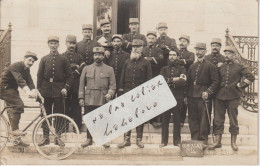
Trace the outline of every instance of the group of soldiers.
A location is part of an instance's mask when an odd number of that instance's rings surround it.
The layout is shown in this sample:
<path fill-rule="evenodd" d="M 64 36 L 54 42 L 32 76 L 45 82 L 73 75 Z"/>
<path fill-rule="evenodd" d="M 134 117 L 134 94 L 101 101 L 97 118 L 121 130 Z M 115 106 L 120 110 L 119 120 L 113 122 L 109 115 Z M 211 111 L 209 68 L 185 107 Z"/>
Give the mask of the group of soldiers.
<path fill-rule="evenodd" d="M 149 122 L 155 127 L 159 127 L 159 118 L 161 122 L 162 132 L 161 148 L 168 144 L 170 118 L 173 114 L 174 131 L 173 136 L 173 146 L 180 146 L 181 140 L 181 127 L 185 120 L 188 109 L 188 121 L 192 140 L 198 140 L 203 141 L 203 146 L 212 149 L 221 147 L 221 140 L 224 128 L 225 115 L 226 111 L 230 119 L 231 146 L 233 150 L 238 150 L 236 140 L 239 130 L 237 119 L 239 100 L 243 90 L 254 81 L 254 76 L 246 67 L 234 61 L 236 54 L 235 48 L 227 45 L 224 50 L 225 55 L 220 54 L 222 44 L 220 39 L 214 38 L 211 43 L 211 53 L 206 56 L 206 43 L 196 43 L 194 54 L 187 49 L 190 43 L 190 37 L 182 34 L 179 39 L 179 49 L 175 40 L 167 35 L 168 27 L 166 23 L 162 22 L 157 25 L 158 37 L 156 31 L 148 31 L 146 35 L 139 34 L 139 18 L 129 18 L 129 24 L 130 34 L 111 34 L 111 24 L 109 20 L 101 20 L 101 35 L 92 40 L 92 25 L 85 23 L 82 27 L 83 41 L 77 42 L 75 35 L 68 35 L 66 39 L 67 50 L 62 54 L 58 54 L 59 38 L 55 36 L 48 37 L 49 54 L 41 58 L 37 76 L 37 88 L 44 99 L 44 105 L 48 114 L 54 113 L 64 113 L 74 119 L 79 128 L 81 128 L 82 120 L 81 107 L 84 107 L 85 115 L 115 98 L 133 89 L 143 83 L 160 74 L 164 77 L 177 101 L 177 105 Z M 17 90 L 19 85 L 30 97 L 37 97 L 37 92 L 31 78 L 29 69 L 38 58 L 34 52 L 26 52 L 23 62 L 14 63 L 3 72 L 0 82 L 0 97 L 9 105 L 15 105 L 12 111 L 7 112 L 12 126 L 13 133 L 18 134 L 22 133 L 19 129 L 19 120 L 24 110 L 22 101 Z M 215 135 L 215 142 L 208 147 L 208 137 L 210 130 L 210 126 L 212 107 L 214 111 L 213 131 Z M 142 141 L 144 124 L 136 127 L 137 133 L 136 143 L 139 148 L 144 148 Z M 119 149 L 130 145 L 131 130 L 124 134 L 124 141 L 118 145 Z M 42 146 L 50 144 L 49 131 L 44 131 L 43 141 L 38 145 Z M 87 129 L 87 139 L 81 147 L 92 145 L 92 137 Z M 20 145 L 27 146 L 24 142 L 20 140 Z M 62 103 L 65 99 L 65 109 Z M 108 148 L 109 144 L 103 146 Z M 197 58 L 195 63 L 195 54 Z"/>

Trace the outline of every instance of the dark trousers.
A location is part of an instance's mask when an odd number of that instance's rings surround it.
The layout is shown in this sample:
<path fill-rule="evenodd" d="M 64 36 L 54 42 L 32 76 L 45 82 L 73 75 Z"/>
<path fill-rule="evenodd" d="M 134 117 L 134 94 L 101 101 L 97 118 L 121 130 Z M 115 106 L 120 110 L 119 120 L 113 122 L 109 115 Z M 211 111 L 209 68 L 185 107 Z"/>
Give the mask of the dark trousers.
<path fill-rule="evenodd" d="M 142 139 L 143 135 L 143 132 L 144 124 L 139 125 L 141 126 L 136 127 L 137 137 L 137 139 Z M 130 140 L 131 136 L 131 130 L 129 131 L 128 132 L 124 134 L 125 140 Z"/>
<path fill-rule="evenodd" d="M 9 108 L 7 111 L 8 116 L 11 127 L 13 131 L 19 129 L 19 124 L 21 117 L 21 113 L 25 112 L 24 111 L 24 104 L 20 97 L 18 90 L 17 90 L 10 88 L 7 89 L 3 87 L 1 87 L 0 90 L 0 99 L 4 100 L 7 106 L 10 106 L 14 108 Z"/>
<path fill-rule="evenodd" d="M 217 135 L 223 134 L 224 130 L 225 115 L 227 111 L 229 117 L 230 123 L 229 131 L 232 135 L 236 135 L 239 134 L 238 119 L 237 121 L 238 111 L 238 107 L 240 103 L 240 99 L 228 100 L 224 100 L 216 99 L 215 102 L 215 111 L 214 124 L 215 128 L 214 129 L 214 134 Z"/>
<path fill-rule="evenodd" d="M 85 115 L 98 108 L 100 106 L 87 106 L 83 107 L 85 108 L 84 116 Z M 92 137 L 88 129 L 87 128 L 86 134 L 87 132 L 87 139 L 92 139 Z"/>
<path fill-rule="evenodd" d="M 186 104 L 185 104 L 183 100 L 182 105 L 183 105 L 181 110 L 180 113 L 180 123 L 185 123 L 186 116 L 187 112 L 187 108 L 188 109 Z"/>
<path fill-rule="evenodd" d="M 66 102 L 65 104 L 66 112 L 65 114 L 73 119 L 77 125 L 80 131 L 82 125 L 82 121 L 81 108 L 79 104 L 78 95 L 77 93 L 69 93 L 67 96 Z"/>
<path fill-rule="evenodd" d="M 188 118 L 189 126 L 191 134 L 191 139 L 194 140 L 201 140 L 205 143 L 207 143 L 208 139 L 209 127 L 209 123 L 206 109 L 204 100 L 201 98 L 195 98 L 189 97 L 188 100 Z"/>
<path fill-rule="evenodd" d="M 44 106 L 46 110 L 46 114 L 49 115 L 55 113 L 60 113 L 64 114 L 63 106 L 62 97 L 53 98 L 49 97 L 44 97 Z M 49 130 L 48 126 L 46 122 L 44 122 L 43 125 L 42 124 L 44 138 L 48 138 L 49 136 Z M 61 131 L 59 131 L 61 127 L 60 125 L 58 126 L 54 126 L 55 127 L 55 130 L 58 135 L 60 135 L 63 131 L 64 133 L 65 128 Z M 62 120 L 56 119 L 54 120 L 60 121 Z M 54 122 L 54 125 L 57 123 L 55 122 Z M 51 123 L 50 121 L 49 123 Z"/>
<path fill-rule="evenodd" d="M 183 100 L 177 100 L 177 105 L 173 108 L 167 111 L 162 114 L 162 138 L 161 143 L 164 144 L 168 144 L 169 130 L 169 124 L 171 116 L 171 112 L 173 115 L 173 121 L 174 125 L 173 134 L 173 143 L 175 144 L 179 144 L 181 142 L 180 127 L 180 112 L 182 109 L 183 104 Z"/>

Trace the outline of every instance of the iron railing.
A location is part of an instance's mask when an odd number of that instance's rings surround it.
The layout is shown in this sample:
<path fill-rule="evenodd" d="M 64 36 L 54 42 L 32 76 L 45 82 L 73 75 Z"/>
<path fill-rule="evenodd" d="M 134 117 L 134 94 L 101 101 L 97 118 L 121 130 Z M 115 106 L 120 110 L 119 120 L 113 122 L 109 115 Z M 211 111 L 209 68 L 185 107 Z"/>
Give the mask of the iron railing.
<path fill-rule="evenodd" d="M 243 64 L 248 67 L 250 71 L 254 74 L 256 79 L 253 84 L 249 85 L 250 86 L 243 90 L 243 95 L 241 98 L 241 106 L 245 109 L 251 112 L 258 112 L 258 37 L 256 36 L 234 36 L 230 34 L 228 29 L 227 28 L 225 38 L 226 36 L 226 45 L 229 46 L 234 46 L 236 49 L 237 61 Z"/>
<path fill-rule="evenodd" d="M 11 31 L 12 31 L 11 27 L 11 23 L 8 24 L 9 28 L 5 30 L 0 30 L 0 74 L 1 74 L 5 67 L 9 65 L 11 61 Z"/>

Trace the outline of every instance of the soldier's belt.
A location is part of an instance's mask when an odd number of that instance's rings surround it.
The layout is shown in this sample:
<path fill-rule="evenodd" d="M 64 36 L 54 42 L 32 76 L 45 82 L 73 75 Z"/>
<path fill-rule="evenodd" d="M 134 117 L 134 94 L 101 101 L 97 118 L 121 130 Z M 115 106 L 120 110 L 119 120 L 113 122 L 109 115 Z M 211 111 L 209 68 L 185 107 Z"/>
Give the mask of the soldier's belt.
<path fill-rule="evenodd" d="M 86 90 L 108 90 L 108 87 L 102 86 L 88 86 L 87 85 Z"/>

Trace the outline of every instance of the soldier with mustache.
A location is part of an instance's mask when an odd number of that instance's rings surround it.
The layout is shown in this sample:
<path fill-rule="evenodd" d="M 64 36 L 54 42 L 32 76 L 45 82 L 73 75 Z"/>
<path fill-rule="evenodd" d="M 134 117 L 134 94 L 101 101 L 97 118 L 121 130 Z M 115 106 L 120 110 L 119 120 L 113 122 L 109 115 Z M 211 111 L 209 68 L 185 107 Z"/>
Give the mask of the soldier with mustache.
<path fill-rule="evenodd" d="M 255 79 L 254 75 L 252 74 L 250 70 L 243 65 L 235 62 L 236 56 L 236 49 L 231 46 L 226 46 L 225 51 L 224 49 L 225 54 L 224 59 L 225 57 L 225 62 L 219 67 L 220 79 L 220 88 L 216 94 L 216 96 L 214 108 L 215 112 L 214 117 L 214 125 L 215 127 L 213 132 L 216 136 L 216 141 L 208 148 L 211 149 L 219 148 L 222 146 L 221 143 L 222 136 L 224 129 L 225 115 L 227 111 L 230 123 L 229 131 L 231 135 L 231 146 L 234 151 L 237 151 L 238 149 L 236 142 L 237 135 L 239 134 L 239 129 L 237 115 L 238 117 L 238 107 L 240 103 L 240 98 L 242 94 L 242 90 L 252 84 Z"/>
<path fill-rule="evenodd" d="M 140 35 L 139 29 L 140 25 L 139 24 L 139 19 L 137 18 L 129 18 L 129 25 L 130 33 L 124 34 L 123 35 L 123 44 L 122 46 L 123 50 L 129 53 L 131 53 L 132 47 L 132 43 L 133 39 L 139 39 L 144 41 L 144 45 L 146 45 L 146 39 L 145 35 L 141 34 Z"/>
<path fill-rule="evenodd" d="M 101 106 L 112 99 L 115 93 L 116 87 L 116 82 L 113 68 L 103 63 L 104 55 L 104 48 L 102 47 L 95 47 L 93 48 L 94 58 L 94 63 L 90 65 L 84 67 L 80 78 L 79 91 L 79 105 L 85 108 L 85 113 L 83 114 L 87 114 L 99 107 Z M 92 142 L 92 137 L 89 131 L 87 129 L 87 141 L 80 145 L 83 147 L 83 148 L 92 145 L 93 141 Z M 102 146 L 106 147 L 104 148 L 109 148 L 109 144 L 106 144 Z"/>
<path fill-rule="evenodd" d="M 195 60 L 195 56 L 193 52 L 191 52 L 187 49 L 190 43 L 190 36 L 186 35 L 181 35 L 179 38 L 180 45 L 179 43 L 180 49 L 180 58 L 177 60 L 180 65 L 185 67 L 186 71 L 188 71 L 191 65 L 194 61 Z M 183 127 L 186 118 L 187 108 L 187 97 L 185 97 L 184 100 L 182 110 L 180 114 L 181 127 L 182 125 Z M 187 87 L 183 88 L 185 89 L 184 92 L 185 96 L 187 96 Z"/>
<path fill-rule="evenodd" d="M 212 52 L 205 57 L 205 59 L 209 61 L 218 67 L 220 67 L 225 61 L 224 57 L 221 53 L 220 55 L 221 45 L 221 39 L 219 38 L 213 38 L 211 44 L 211 46 Z"/>
<path fill-rule="evenodd" d="M 90 24 L 83 24 L 82 27 L 82 33 L 84 37 L 82 41 L 81 41 L 76 44 L 76 48 L 75 51 L 79 54 L 81 54 L 83 58 L 86 65 L 88 65 L 92 64 L 94 60 L 93 59 L 93 48 L 99 44 L 93 40 L 91 40 L 92 34 L 93 34 L 92 29 L 92 25 Z"/>
<path fill-rule="evenodd" d="M 174 51 L 170 50 L 169 55 L 168 66 L 165 66 L 161 69 L 160 74 L 164 77 L 168 84 L 173 94 L 177 101 L 177 105 L 173 108 L 167 111 L 162 114 L 162 138 L 160 148 L 167 146 L 168 142 L 169 132 L 169 124 L 171 116 L 171 112 L 173 115 L 174 130 L 173 133 L 173 142 L 174 146 L 180 146 L 181 141 L 180 126 L 180 113 L 182 110 L 184 95 L 184 89 L 186 82 L 187 78 L 186 76 L 187 72 L 185 68 L 178 63 L 179 57 L 178 53 Z"/>
<path fill-rule="evenodd" d="M 119 89 L 119 93 L 126 93 L 131 90 L 152 78 L 152 71 L 150 62 L 147 60 L 142 56 L 143 46 L 144 42 L 142 40 L 138 39 L 134 39 L 132 43 L 132 51 L 129 59 L 124 64 L 120 80 Z M 136 143 L 139 148 L 144 148 L 144 144 L 142 142 L 144 123 L 136 128 L 137 134 L 137 139 Z M 131 146 L 130 138 L 131 136 L 131 131 L 128 131 L 128 132 L 124 134 L 124 140 L 122 143 L 118 144 L 118 148 L 123 148 L 127 146 Z"/>
<path fill-rule="evenodd" d="M 116 93 L 118 92 L 120 79 L 121 74 L 123 67 L 123 65 L 128 58 L 129 60 L 129 54 L 126 52 L 122 50 L 121 45 L 122 47 L 122 42 L 123 40 L 122 35 L 118 34 L 116 34 L 112 36 L 112 41 L 113 49 L 110 55 L 110 56 L 104 58 L 104 63 L 112 67 L 113 67 L 115 74 L 117 86 Z"/>
<path fill-rule="evenodd" d="M 193 63 L 190 67 L 188 73 L 187 81 L 188 87 L 188 112 L 189 116 L 188 118 L 189 126 L 191 134 L 191 140 L 199 140 L 203 141 L 203 147 L 206 148 L 208 141 L 208 134 L 210 129 L 209 120 L 207 114 L 206 106 L 207 102 L 205 101 L 209 100 L 216 91 L 218 87 L 219 81 L 219 76 L 218 72 L 217 67 L 205 59 L 206 47 L 206 43 L 196 43 L 195 49 L 196 49 L 197 62 Z"/>
<path fill-rule="evenodd" d="M 167 66 L 167 63 L 169 54 L 169 50 L 174 50 L 178 52 L 179 52 L 179 48 L 178 50 L 175 39 L 171 38 L 167 35 L 168 33 L 168 27 L 166 23 L 164 22 L 160 22 L 159 24 L 158 22 L 157 29 L 160 36 L 157 38 L 156 42 L 156 46 L 160 48 L 162 50 L 164 58 L 163 66 Z"/>
<path fill-rule="evenodd" d="M 66 100 L 65 104 L 66 115 L 67 115 L 72 118 L 76 123 L 79 129 L 81 129 L 82 121 L 81 109 L 79 105 L 78 98 L 79 81 L 82 70 L 85 65 L 83 58 L 81 55 L 75 52 L 76 44 L 76 36 L 74 35 L 68 35 L 66 39 L 66 41 L 67 51 L 62 54 L 62 56 L 63 56 L 69 61 L 71 70 L 72 70 L 73 76 L 73 81 L 70 90 L 68 91 Z"/>

